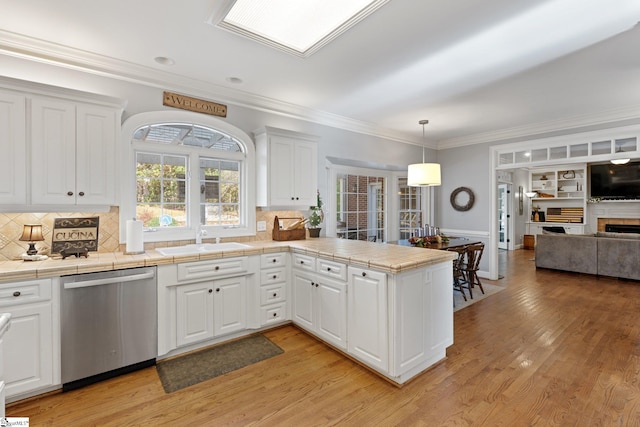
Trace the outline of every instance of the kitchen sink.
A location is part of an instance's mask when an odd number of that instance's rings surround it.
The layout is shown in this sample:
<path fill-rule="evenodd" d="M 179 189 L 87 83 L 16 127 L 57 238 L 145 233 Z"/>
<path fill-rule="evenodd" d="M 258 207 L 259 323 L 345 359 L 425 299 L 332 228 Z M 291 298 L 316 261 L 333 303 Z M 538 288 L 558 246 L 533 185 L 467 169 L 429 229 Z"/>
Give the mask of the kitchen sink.
<path fill-rule="evenodd" d="M 155 250 L 165 256 L 178 255 L 186 255 L 202 253 L 236 250 L 250 248 L 250 246 L 236 242 L 226 242 L 222 243 L 191 244 L 187 245 L 163 248 L 158 248 Z"/>

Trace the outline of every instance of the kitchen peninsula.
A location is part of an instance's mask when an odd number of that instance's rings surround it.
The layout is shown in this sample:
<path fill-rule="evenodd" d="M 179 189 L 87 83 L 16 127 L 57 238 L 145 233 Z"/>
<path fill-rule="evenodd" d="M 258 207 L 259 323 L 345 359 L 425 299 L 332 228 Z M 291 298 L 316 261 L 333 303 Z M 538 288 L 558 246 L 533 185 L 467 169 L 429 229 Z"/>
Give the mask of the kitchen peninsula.
<path fill-rule="evenodd" d="M 93 253 L 87 258 L 51 259 L 39 262 L 10 261 L 0 264 L 0 286 L 11 296 L 14 287 L 38 280 L 40 289 L 51 288 L 53 349 L 47 349 L 53 373 L 48 384 L 39 383 L 30 390 L 22 388 L 12 396 L 13 400 L 59 388 L 59 313 L 56 309 L 60 276 L 118 269 L 158 266 L 158 360 L 291 322 L 395 384 L 400 385 L 446 357 L 446 348 L 453 343 L 453 298 L 451 286 L 452 254 L 448 252 L 334 238 L 321 238 L 286 242 L 245 242 L 247 248 L 176 256 L 164 256 L 153 249 L 139 255 L 125 255 L 121 253 Z M 216 317 L 203 314 L 202 318 L 215 324 L 202 326 L 207 332 L 203 335 L 191 334 L 190 325 L 180 325 L 181 312 L 194 313 L 185 292 L 203 289 L 202 298 L 212 298 L 211 311 L 227 310 L 242 317 L 229 324 L 217 323 Z M 216 298 L 225 292 L 225 285 L 242 290 L 231 300 L 239 304 L 238 310 L 227 306 L 216 306 Z"/>

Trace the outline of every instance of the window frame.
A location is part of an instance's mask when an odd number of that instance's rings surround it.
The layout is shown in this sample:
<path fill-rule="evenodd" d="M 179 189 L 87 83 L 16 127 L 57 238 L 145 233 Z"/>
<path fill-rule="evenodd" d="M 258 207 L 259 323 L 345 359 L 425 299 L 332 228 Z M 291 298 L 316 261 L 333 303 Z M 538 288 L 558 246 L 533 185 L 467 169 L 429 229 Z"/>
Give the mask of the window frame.
<path fill-rule="evenodd" d="M 241 226 L 201 226 L 207 232 L 205 239 L 250 236 L 256 236 L 255 171 L 255 146 L 248 134 L 232 125 L 214 117 L 186 111 L 157 111 L 136 114 L 128 118 L 122 125 L 122 161 L 120 195 L 120 244 L 126 241 L 126 221 L 136 216 L 136 152 L 151 152 L 169 154 L 188 155 L 189 170 L 187 176 L 187 187 L 191 196 L 188 203 L 188 218 L 186 227 L 178 227 L 145 229 L 144 242 L 154 242 L 188 240 L 193 240 L 199 228 L 199 208 L 193 209 L 194 205 L 199 205 L 199 198 L 195 196 L 195 188 L 199 186 L 199 158 L 221 158 L 240 162 L 240 186 Z M 140 127 L 163 123 L 172 123 L 191 124 L 215 129 L 234 137 L 242 146 L 244 152 L 235 153 L 221 150 L 200 148 L 191 146 L 182 146 L 140 142 L 133 139 L 134 134 Z"/>

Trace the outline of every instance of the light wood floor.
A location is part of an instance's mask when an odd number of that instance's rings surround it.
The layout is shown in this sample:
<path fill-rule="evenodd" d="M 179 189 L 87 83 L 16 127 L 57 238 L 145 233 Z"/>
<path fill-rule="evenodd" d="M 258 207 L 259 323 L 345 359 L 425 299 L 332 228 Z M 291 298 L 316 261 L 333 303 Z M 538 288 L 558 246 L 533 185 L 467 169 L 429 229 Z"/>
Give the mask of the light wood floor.
<path fill-rule="evenodd" d="M 289 426 L 336 425 L 359 426 L 455 426 L 476 425 L 499 426 L 613 426 L 640 425 L 640 283 L 535 269 L 532 251 L 519 250 L 502 254 L 504 278 L 495 283 L 506 286 L 506 290 L 455 313 L 455 344 L 447 350 L 448 358 L 402 388 L 396 388 L 292 326 L 271 331 L 266 335 L 284 349 L 285 354 L 168 395 L 164 393 L 155 369 L 151 368 L 74 391 L 10 405 L 7 416 L 29 416 L 32 426 L 143 425 L 199 426 L 238 425 Z"/>

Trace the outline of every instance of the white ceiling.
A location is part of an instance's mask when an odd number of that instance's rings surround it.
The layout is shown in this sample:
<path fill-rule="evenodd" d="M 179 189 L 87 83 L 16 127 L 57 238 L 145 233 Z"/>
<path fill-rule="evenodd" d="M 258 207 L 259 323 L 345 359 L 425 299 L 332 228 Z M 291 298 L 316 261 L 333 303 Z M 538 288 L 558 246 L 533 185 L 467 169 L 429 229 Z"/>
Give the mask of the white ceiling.
<path fill-rule="evenodd" d="M 421 143 L 422 131 L 418 120 L 430 119 L 426 132 L 430 146 L 441 148 L 630 118 L 640 116 L 640 22 L 640 0 L 393 0 L 306 59 L 299 58 L 231 33 L 205 22 L 223 7 L 226 0 L 106 0 L 102 1 L 70 0 L 0 0 L 0 53 L 52 62 L 131 80 L 146 80 L 157 87 L 202 88 L 216 94 L 213 100 L 269 108 L 288 115 L 407 142 Z M 171 57 L 176 63 L 168 67 L 154 61 L 155 56 Z M 241 78 L 242 84 L 229 83 L 229 77 Z"/>

